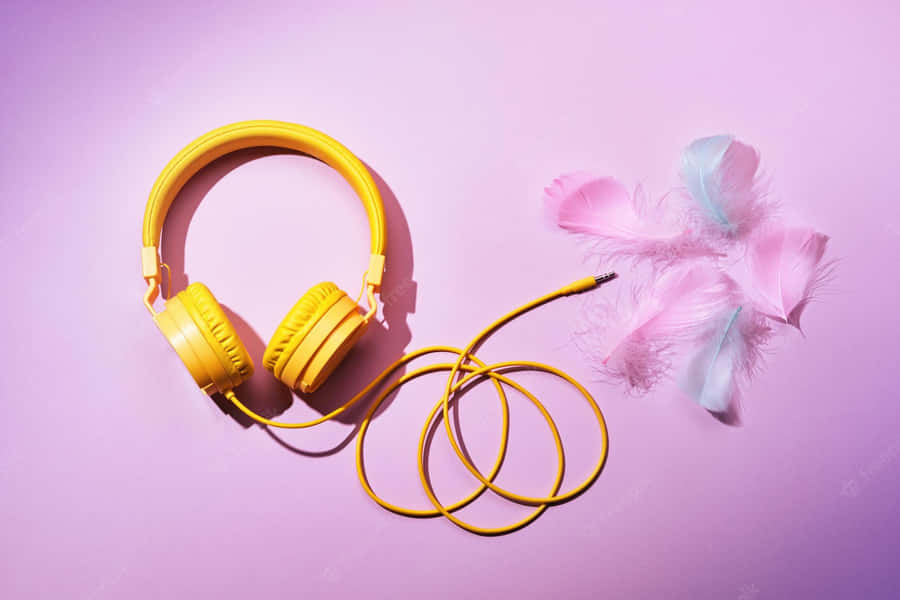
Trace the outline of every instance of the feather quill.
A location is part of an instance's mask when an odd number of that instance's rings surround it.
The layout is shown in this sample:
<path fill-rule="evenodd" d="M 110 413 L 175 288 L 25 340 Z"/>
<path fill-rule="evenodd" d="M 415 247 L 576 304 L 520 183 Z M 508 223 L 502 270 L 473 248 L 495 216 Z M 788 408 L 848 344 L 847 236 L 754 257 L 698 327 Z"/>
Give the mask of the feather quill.
<path fill-rule="evenodd" d="M 684 392 L 700 405 L 713 413 L 726 413 L 735 407 L 739 406 L 742 388 L 754 375 L 761 359 L 762 348 L 771 336 L 771 329 L 766 323 L 764 316 L 751 308 L 745 309 L 742 305 L 728 309 L 714 321 L 703 337 L 681 380 L 681 386 Z"/>
<path fill-rule="evenodd" d="M 730 135 L 718 135 L 695 140 L 684 150 L 682 158 L 681 177 L 688 192 L 694 203 L 694 212 L 699 229 L 705 234 L 718 238 L 742 239 L 767 218 L 771 211 L 771 205 L 764 201 L 758 174 L 760 158 L 757 149 L 736 140 Z"/>
<path fill-rule="evenodd" d="M 694 265 L 668 271 L 649 287 L 633 289 L 631 295 L 618 301 L 588 305 L 577 339 L 578 345 L 601 375 L 612 381 L 622 381 L 633 391 L 646 392 L 667 373 L 673 351 L 680 344 L 691 340 L 708 325 L 708 321 L 733 303 L 735 289 L 734 282 L 718 269 L 706 264 Z"/>
<path fill-rule="evenodd" d="M 611 177 L 599 177 L 579 172 L 561 176 L 545 189 L 545 212 L 549 221 L 559 227 L 574 233 L 584 234 L 584 239 L 591 244 L 593 252 L 600 255 L 604 261 L 620 258 L 649 261 L 658 267 L 668 265 L 679 259 L 713 255 L 713 251 L 709 246 L 700 242 L 685 225 L 682 211 L 664 211 L 663 201 L 652 204 L 640 185 L 631 195 L 621 182 Z"/>
<path fill-rule="evenodd" d="M 800 317 L 804 309 L 831 274 L 832 263 L 822 263 L 829 237 L 807 227 L 776 227 L 755 236 L 748 247 L 748 260 L 750 271 L 752 292 L 761 312 L 774 319 L 800 329 Z"/>

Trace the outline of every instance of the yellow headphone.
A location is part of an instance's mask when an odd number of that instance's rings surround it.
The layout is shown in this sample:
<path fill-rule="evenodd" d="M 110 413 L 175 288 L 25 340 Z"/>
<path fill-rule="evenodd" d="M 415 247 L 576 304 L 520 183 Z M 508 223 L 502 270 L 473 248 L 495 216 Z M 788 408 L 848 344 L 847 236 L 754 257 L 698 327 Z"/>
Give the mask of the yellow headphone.
<path fill-rule="evenodd" d="M 191 177 L 212 161 L 234 151 L 250 147 L 271 146 L 303 152 L 325 162 L 343 175 L 360 197 L 368 214 L 371 230 L 371 258 L 365 275 L 368 309 L 366 313 L 332 282 L 320 283 L 305 293 L 287 314 L 274 334 L 263 356 L 264 367 L 290 387 L 305 393 L 313 392 L 324 382 L 363 333 L 376 310 L 374 294 L 379 290 L 384 269 L 386 228 L 383 207 L 379 192 L 368 170 L 348 149 L 325 134 L 304 126 L 285 122 L 256 120 L 237 123 L 216 129 L 192 142 L 169 162 L 153 186 L 144 216 L 142 257 L 143 275 L 149 286 L 145 296 L 145 303 L 158 326 L 187 367 L 199 387 L 209 394 L 228 392 L 253 375 L 254 366 L 243 344 L 216 299 L 205 285 L 195 282 L 166 302 L 165 309 L 157 314 L 151 304 L 160 293 L 162 265 L 158 250 L 165 217 L 178 192 Z"/>
<path fill-rule="evenodd" d="M 210 394 L 221 393 L 245 414 L 263 425 L 294 429 L 312 427 L 337 416 L 368 395 L 400 367 L 423 356 L 439 352 L 454 355 L 456 361 L 426 365 L 404 374 L 377 394 L 360 423 L 356 447 L 357 474 L 364 491 L 381 506 L 396 513 L 413 517 L 443 516 L 468 531 L 484 535 L 506 534 L 527 525 L 551 506 L 575 498 L 590 486 L 603 468 L 608 450 L 608 435 L 604 416 L 590 393 L 570 375 L 550 365 L 532 361 L 507 361 L 488 365 L 474 355 L 481 342 L 512 319 L 556 298 L 589 290 L 615 277 L 614 273 L 585 277 L 525 304 L 493 322 L 462 348 L 431 346 L 406 354 L 388 367 L 355 396 L 327 414 L 305 423 L 285 423 L 264 418 L 240 402 L 233 390 L 253 374 L 253 363 L 236 331 L 209 289 L 197 281 L 166 301 L 164 310 L 158 313 L 152 307 L 160 292 L 163 265 L 158 251 L 167 210 L 184 184 L 205 165 L 231 152 L 251 147 L 268 146 L 304 152 L 332 166 L 347 179 L 364 203 L 371 226 L 371 258 L 363 280 L 369 310 L 364 311 L 333 283 L 320 283 L 304 294 L 280 323 L 263 355 L 264 366 L 289 387 L 311 393 L 325 381 L 365 330 L 376 311 L 375 294 L 380 288 L 384 268 L 386 227 L 381 197 L 366 167 L 341 144 L 321 132 L 293 123 L 257 120 L 235 123 L 212 131 L 189 144 L 168 163 L 151 190 L 143 221 L 142 274 L 148 286 L 143 302 L 201 389 Z M 434 510 L 406 508 L 385 500 L 374 491 L 365 472 L 363 454 L 364 439 L 373 416 L 385 398 L 409 380 L 433 372 L 448 372 L 441 399 L 434 405 L 420 433 L 418 449 L 418 477 Z M 566 380 L 585 398 L 600 429 L 601 453 L 590 475 L 568 492 L 560 492 L 565 469 L 562 441 L 553 419 L 540 401 L 505 372 L 525 369 L 544 372 Z M 538 408 L 549 427 L 558 456 L 556 477 L 547 496 L 529 496 L 513 492 L 493 483 L 503 464 L 507 446 L 509 423 L 508 406 L 503 385 L 517 390 Z M 483 474 L 468 458 L 455 437 L 448 412 L 451 398 L 467 385 L 489 379 L 493 383 L 502 407 L 502 431 L 497 457 L 489 473 Z M 479 484 L 468 496 L 448 505 L 440 502 L 432 488 L 425 465 L 426 439 L 439 413 L 453 451 Z M 506 499 L 536 507 L 529 515 L 512 524 L 491 528 L 471 524 L 452 514 L 471 503 L 488 489 Z"/>

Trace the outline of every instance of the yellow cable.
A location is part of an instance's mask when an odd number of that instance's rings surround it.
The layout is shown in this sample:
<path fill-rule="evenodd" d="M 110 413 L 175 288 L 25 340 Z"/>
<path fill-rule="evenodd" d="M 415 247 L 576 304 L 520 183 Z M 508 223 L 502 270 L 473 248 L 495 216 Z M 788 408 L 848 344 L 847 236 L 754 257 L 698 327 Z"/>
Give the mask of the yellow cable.
<path fill-rule="evenodd" d="M 608 432 L 602 412 L 590 393 L 574 378 L 561 370 L 543 363 L 528 361 L 510 361 L 487 365 L 473 354 L 475 349 L 491 334 L 510 320 L 560 296 L 586 291 L 614 277 L 614 273 L 602 276 L 586 278 L 530 302 L 498 319 L 482 331 L 463 350 L 445 346 L 430 346 L 405 355 L 389 366 L 361 391 L 340 407 L 316 419 L 300 423 L 288 423 L 267 419 L 255 413 L 240 402 L 231 390 L 224 395 L 243 413 L 260 423 L 275 427 L 294 429 L 315 426 L 338 416 L 366 396 L 398 368 L 426 354 L 449 353 L 458 356 L 454 363 L 439 363 L 421 367 L 403 375 L 380 392 L 370 406 L 360 425 L 356 447 L 356 463 L 359 480 L 365 492 L 379 505 L 396 513 L 412 517 L 431 517 L 443 515 L 459 527 L 480 535 L 497 535 L 514 531 L 533 521 L 551 505 L 562 503 L 577 496 L 593 483 L 603 468 L 608 454 Z M 420 481 L 434 509 L 415 509 L 398 506 L 383 499 L 372 488 L 365 472 L 363 456 L 364 439 L 374 414 L 386 398 L 409 380 L 438 371 L 449 371 L 442 397 L 433 407 L 420 433 L 417 456 Z M 502 373 L 512 369 L 541 371 L 560 377 L 578 390 L 588 402 L 598 422 L 601 440 L 601 452 L 594 469 L 581 483 L 568 492 L 558 494 L 564 475 L 564 455 L 560 434 L 549 413 L 541 402 L 523 386 Z M 539 497 L 517 494 L 495 484 L 494 480 L 501 469 L 508 445 L 509 419 L 507 399 L 502 385 L 507 385 L 517 390 L 536 406 L 549 426 L 558 455 L 557 472 L 547 496 Z M 450 399 L 466 385 L 490 378 L 496 389 L 502 406 L 502 436 L 495 464 L 487 475 L 482 474 L 464 454 L 450 427 L 449 410 Z M 448 438 L 456 455 L 481 485 L 464 498 L 446 506 L 438 500 L 428 479 L 425 462 L 425 444 L 439 410 Z M 478 498 L 487 489 L 511 501 L 535 506 L 535 510 L 523 519 L 508 525 L 492 528 L 477 526 L 462 520 L 452 514 Z"/>

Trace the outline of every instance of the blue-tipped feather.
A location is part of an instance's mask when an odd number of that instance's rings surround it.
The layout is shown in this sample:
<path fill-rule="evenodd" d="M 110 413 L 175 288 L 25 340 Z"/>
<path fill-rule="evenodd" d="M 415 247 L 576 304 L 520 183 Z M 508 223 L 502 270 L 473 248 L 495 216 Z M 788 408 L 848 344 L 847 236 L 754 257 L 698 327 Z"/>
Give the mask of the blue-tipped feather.
<path fill-rule="evenodd" d="M 744 311 L 740 306 L 725 315 L 708 333 L 707 338 L 689 364 L 682 381 L 682 389 L 699 404 L 711 412 L 725 413 L 740 402 L 741 383 L 751 378 L 759 359 L 762 345 L 769 339 L 771 331 L 760 314 L 753 310 Z"/>
<path fill-rule="evenodd" d="M 755 148 L 737 141 L 732 135 L 718 135 L 695 140 L 685 149 L 682 159 L 681 177 L 689 194 L 694 201 L 700 227 L 708 233 L 734 238 L 743 238 L 766 217 L 770 207 L 763 201 L 758 177 L 759 155 Z"/>

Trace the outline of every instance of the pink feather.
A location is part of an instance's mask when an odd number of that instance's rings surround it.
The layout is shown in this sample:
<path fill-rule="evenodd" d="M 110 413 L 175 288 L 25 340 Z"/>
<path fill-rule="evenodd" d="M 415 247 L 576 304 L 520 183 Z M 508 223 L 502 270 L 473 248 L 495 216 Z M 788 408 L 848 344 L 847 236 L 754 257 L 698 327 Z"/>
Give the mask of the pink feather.
<path fill-rule="evenodd" d="M 558 226 L 571 232 L 584 234 L 584 238 L 604 260 L 619 258 L 638 260 L 645 259 L 657 266 L 669 265 L 679 259 L 713 255 L 710 247 L 698 241 L 684 225 L 681 211 L 664 211 L 663 202 L 651 203 L 641 187 L 637 188 L 633 197 L 619 181 L 611 177 L 599 177 L 580 172 L 559 177 L 545 189 L 545 208 L 548 219 Z"/>
<path fill-rule="evenodd" d="M 707 327 L 709 319 L 717 316 L 732 303 L 735 292 L 734 282 L 717 268 L 707 264 L 696 264 L 668 271 L 647 288 L 633 288 L 631 296 L 617 302 L 602 302 L 588 307 L 584 316 L 585 322 L 577 338 L 579 346 L 602 375 L 611 380 L 625 382 L 631 389 L 643 392 L 648 390 L 667 372 L 673 350 L 680 344 L 691 340 Z"/>
<path fill-rule="evenodd" d="M 598 178 L 590 174 L 580 171 L 562 175 L 554 180 L 544 191 L 544 207 L 546 220 L 554 227 L 566 227 L 559 222 L 559 215 L 561 206 L 566 199 L 578 194 L 583 187 Z"/>
<path fill-rule="evenodd" d="M 827 279 L 831 271 L 831 263 L 822 263 L 829 237 L 806 227 L 776 227 L 763 232 L 750 241 L 748 253 L 752 291 L 760 311 L 774 319 L 791 325 L 800 329 L 800 316 L 807 305 L 813 298 L 816 291 Z"/>

